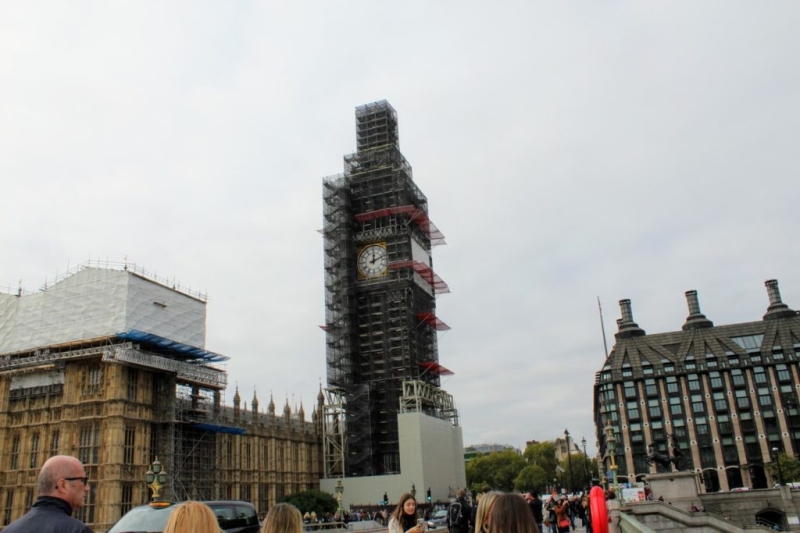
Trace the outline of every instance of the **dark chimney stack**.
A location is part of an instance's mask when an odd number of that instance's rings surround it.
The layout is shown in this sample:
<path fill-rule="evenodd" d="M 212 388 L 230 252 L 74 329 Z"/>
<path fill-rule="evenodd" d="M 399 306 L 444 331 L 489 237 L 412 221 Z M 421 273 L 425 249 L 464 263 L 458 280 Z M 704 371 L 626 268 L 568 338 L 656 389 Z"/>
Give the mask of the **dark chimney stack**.
<path fill-rule="evenodd" d="M 689 310 L 689 314 L 682 328 L 685 331 L 691 329 L 695 329 L 713 327 L 713 322 L 707 319 L 701 312 L 696 290 L 690 290 L 685 293 Z"/>
<path fill-rule="evenodd" d="M 645 331 L 638 326 L 633 320 L 631 306 L 631 302 L 629 299 L 619 300 L 622 318 L 617 321 L 619 329 L 618 333 L 614 335 L 617 338 L 625 338 L 645 335 Z"/>
<path fill-rule="evenodd" d="M 782 302 L 778 285 L 778 281 L 773 279 L 765 282 L 767 288 L 768 296 L 770 303 L 766 313 L 763 318 L 767 320 L 790 317 L 797 314 L 794 310 L 790 309 L 786 304 Z"/>

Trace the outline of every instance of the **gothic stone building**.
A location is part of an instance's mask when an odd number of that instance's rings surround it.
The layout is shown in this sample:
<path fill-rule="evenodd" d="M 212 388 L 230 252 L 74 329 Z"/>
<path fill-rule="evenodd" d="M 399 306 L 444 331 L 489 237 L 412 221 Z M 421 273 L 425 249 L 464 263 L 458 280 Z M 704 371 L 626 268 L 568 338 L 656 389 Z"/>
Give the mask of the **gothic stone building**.
<path fill-rule="evenodd" d="M 176 501 L 188 499 L 239 499 L 251 501 L 261 513 L 291 493 L 318 487 L 322 469 L 321 438 L 321 394 L 309 423 L 301 406 L 293 411 L 287 403 L 278 415 L 272 398 L 265 413 L 260 410 L 255 392 L 248 410 L 236 392 L 232 408 L 222 405 L 228 375 L 216 364 L 228 358 L 205 350 L 205 297 L 162 282 L 129 264 L 119 269 L 82 267 L 36 293 L 0 294 L 0 509 L 3 526 L 25 514 L 36 497 L 36 476 L 45 459 L 56 454 L 74 455 L 85 464 L 91 490 L 87 503 L 76 515 L 97 530 L 105 530 L 131 507 L 149 502 L 150 494 L 144 478 L 151 462 L 158 458 L 169 475 L 163 497 Z"/>
<path fill-rule="evenodd" d="M 614 430 L 616 440 L 615 453 L 620 482 L 641 480 L 643 475 L 656 470 L 647 463 L 647 446 L 652 443 L 659 445 L 661 453 L 667 453 L 668 435 L 674 435 L 685 459 L 684 468 L 698 472 L 706 493 L 739 487 L 766 488 L 774 483 L 768 468 L 776 450 L 797 456 L 800 433 L 798 402 L 800 347 L 800 316 L 781 301 L 777 280 L 766 281 L 769 304 L 762 321 L 716 326 L 701 313 L 696 291 L 686 292 L 689 314 L 680 331 L 647 335 L 634 321 L 629 300 L 620 301 L 622 317 L 618 322 L 616 344 L 596 378 L 594 411 L 598 440 L 607 472 L 609 461 L 605 432 Z"/>

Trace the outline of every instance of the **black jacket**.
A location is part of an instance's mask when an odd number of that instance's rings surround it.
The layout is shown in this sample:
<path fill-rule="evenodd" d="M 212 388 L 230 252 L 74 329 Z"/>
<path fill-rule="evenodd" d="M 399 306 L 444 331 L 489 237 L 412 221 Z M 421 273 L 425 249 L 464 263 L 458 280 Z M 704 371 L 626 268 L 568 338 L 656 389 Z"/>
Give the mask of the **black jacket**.
<path fill-rule="evenodd" d="M 529 507 L 531 510 L 534 520 L 537 524 L 537 525 L 543 522 L 543 505 L 541 499 L 535 498 L 528 502 Z"/>
<path fill-rule="evenodd" d="M 58 498 L 46 496 L 40 496 L 28 512 L 22 517 L 3 529 L 3 533 L 94 533 L 91 529 L 82 522 L 71 516 L 72 509 L 69 503 Z"/>
<path fill-rule="evenodd" d="M 449 525 L 448 528 L 451 533 L 464 533 L 471 530 L 472 509 L 464 496 L 456 500 L 461 506 L 462 526 L 454 525 Z M 449 506 L 448 508 L 448 518 L 449 516 Z"/>

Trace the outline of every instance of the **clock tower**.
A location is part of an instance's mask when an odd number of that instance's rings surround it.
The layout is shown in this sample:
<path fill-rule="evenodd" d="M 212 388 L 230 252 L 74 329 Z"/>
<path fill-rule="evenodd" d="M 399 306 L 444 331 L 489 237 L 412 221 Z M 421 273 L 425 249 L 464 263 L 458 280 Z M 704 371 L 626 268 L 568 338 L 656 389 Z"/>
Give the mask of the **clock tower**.
<path fill-rule="evenodd" d="M 375 476 L 401 473 L 400 436 L 397 417 L 405 405 L 415 404 L 422 413 L 458 424 L 455 410 L 439 401 L 410 401 L 414 396 L 449 396 L 440 389 L 440 376 L 449 372 L 438 362 L 437 331 L 448 328 L 436 315 L 436 296 L 450 290 L 433 269 L 432 248 L 445 242 L 443 236 L 428 217 L 428 200 L 413 180 L 411 167 L 400 152 L 397 113 L 387 101 L 381 101 L 356 107 L 357 153 L 344 156 L 344 173 L 323 179 L 327 382 L 328 404 L 336 407 L 327 413 L 326 472 L 328 477 Z"/>

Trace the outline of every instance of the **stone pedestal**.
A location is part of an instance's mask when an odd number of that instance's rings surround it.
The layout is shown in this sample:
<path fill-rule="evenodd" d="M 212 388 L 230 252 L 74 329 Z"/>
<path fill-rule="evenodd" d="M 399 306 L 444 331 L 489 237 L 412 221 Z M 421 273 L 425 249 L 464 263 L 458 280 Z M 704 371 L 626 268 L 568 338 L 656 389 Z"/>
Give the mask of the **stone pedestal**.
<path fill-rule="evenodd" d="M 651 474 L 645 477 L 645 481 L 649 484 L 653 499 L 657 500 L 663 496 L 663 501 L 687 512 L 693 503 L 699 507 L 701 506 L 699 498 L 699 485 L 697 473 L 689 471 L 678 472 Z"/>

